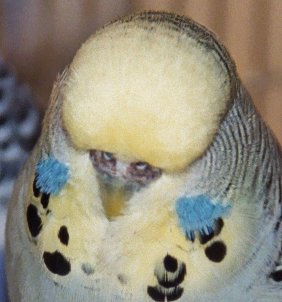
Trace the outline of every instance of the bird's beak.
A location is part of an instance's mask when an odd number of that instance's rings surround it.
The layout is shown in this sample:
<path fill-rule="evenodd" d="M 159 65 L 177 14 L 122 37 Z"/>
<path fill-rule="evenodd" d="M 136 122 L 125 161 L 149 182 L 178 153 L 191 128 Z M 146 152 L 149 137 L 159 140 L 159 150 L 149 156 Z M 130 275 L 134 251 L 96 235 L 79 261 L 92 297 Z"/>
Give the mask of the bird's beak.
<path fill-rule="evenodd" d="M 105 213 L 106 217 L 110 220 L 112 220 L 117 217 L 123 214 L 124 209 L 126 208 L 126 204 L 132 195 L 134 191 L 126 186 L 125 184 L 120 183 L 116 183 L 115 179 L 105 181 L 103 178 L 98 178 L 101 198 Z"/>

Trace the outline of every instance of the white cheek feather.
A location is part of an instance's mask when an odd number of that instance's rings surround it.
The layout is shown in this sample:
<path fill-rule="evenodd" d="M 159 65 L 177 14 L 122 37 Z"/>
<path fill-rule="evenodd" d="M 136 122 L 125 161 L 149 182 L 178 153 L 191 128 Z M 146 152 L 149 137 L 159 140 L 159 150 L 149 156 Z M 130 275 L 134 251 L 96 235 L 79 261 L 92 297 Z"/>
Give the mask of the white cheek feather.
<path fill-rule="evenodd" d="M 103 30 L 103 34 L 98 33 L 82 46 L 70 67 L 70 71 L 63 97 L 63 121 L 66 128 L 76 146 L 83 149 L 97 149 L 104 150 L 147 162 L 154 166 L 172 171 L 182 169 L 203 153 L 212 140 L 222 116 L 226 112 L 230 96 L 230 83 L 226 82 L 227 72 L 216 54 L 208 51 L 201 45 L 193 39 L 170 30 L 163 26 L 153 27 L 151 32 L 137 24 L 118 24 Z"/>

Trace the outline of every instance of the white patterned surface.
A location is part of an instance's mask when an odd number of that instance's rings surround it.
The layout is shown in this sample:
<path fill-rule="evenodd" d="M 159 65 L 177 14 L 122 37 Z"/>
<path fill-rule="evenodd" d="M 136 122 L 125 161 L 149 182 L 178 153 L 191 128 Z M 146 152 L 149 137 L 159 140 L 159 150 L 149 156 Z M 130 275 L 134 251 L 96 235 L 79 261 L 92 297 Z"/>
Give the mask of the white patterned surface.
<path fill-rule="evenodd" d="M 0 205 L 0 301 L 3 302 L 7 301 L 6 296 L 5 276 L 4 271 L 4 236 L 5 228 L 6 214 L 6 210 L 2 207 Z"/>

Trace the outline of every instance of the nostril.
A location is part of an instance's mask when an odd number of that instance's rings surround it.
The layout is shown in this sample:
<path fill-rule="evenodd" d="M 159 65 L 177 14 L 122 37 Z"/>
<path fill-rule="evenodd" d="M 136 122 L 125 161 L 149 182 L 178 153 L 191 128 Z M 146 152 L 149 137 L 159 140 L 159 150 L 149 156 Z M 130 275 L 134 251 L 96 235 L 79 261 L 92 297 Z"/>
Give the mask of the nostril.
<path fill-rule="evenodd" d="M 130 175 L 131 179 L 145 185 L 154 180 L 160 177 L 161 173 L 162 173 L 161 169 L 154 167 L 153 167 L 149 164 L 145 162 L 134 162 L 136 163 L 131 163 L 129 167 L 128 172 Z"/>
<path fill-rule="evenodd" d="M 144 186 L 155 180 L 161 176 L 162 170 L 156 167 L 152 167 L 149 163 L 140 161 L 130 163 L 126 161 L 120 160 L 117 159 L 114 154 L 107 151 L 104 151 L 92 149 L 89 152 L 90 159 L 95 169 L 105 176 L 111 176 L 109 177 L 119 178 L 128 183 L 134 183 L 139 185 Z"/>
<path fill-rule="evenodd" d="M 113 154 L 105 151 L 101 151 L 93 149 L 89 151 L 90 159 L 94 167 L 101 172 L 105 173 L 111 176 L 113 176 L 115 174 L 116 170 L 116 159 Z"/>
<path fill-rule="evenodd" d="M 115 160 L 115 159 L 112 153 L 108 152 L 101 152 L 101 153 L 103 160 L 107 161 L 107 162 Z"/>
<path fill-rule="evenodd" d="M 135 163 L 135 166 L 136 170 L 143 171 L 144 171 L 148 168 L 151 167 L 146 163 L 142 162 L 139 162 Z"/>

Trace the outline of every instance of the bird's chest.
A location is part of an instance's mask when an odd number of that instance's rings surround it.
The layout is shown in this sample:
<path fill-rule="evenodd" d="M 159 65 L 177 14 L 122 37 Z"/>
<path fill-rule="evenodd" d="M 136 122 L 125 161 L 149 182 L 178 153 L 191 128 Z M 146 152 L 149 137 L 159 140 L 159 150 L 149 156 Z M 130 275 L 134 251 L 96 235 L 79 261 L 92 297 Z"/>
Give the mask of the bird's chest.
<path fill-rule="evenodd" d="M 90 178 L 81 183 L 73 182 L 57 196 L 50 196 L 34 191 L 31 200 L 26 205 L 28 233 L 32 243 L 36 244 L 38 256 L 43 271 L 49 279 L 65 287 L 74 286 L 83 290 L 86 289 L 94 292 L 102 290 L 112 294 L 125 295 L 122 301 L 130 301 L 130 296 L 134 293 L 140 293 L 140 298 L 133 301 L 147 301 L 143 299 L 160 295 L 170 298 L 182 297 L 183 293 L 194 296 L 194 292 L 201 292 L 201 287 L 208 290 L 220 289 L 227 279 L 226 272 L 236 271 L 238 254 L 246 255 L 247 248 L 241 242 L 243 230 L 252 230 L 249 226 L 241 222 L 240 214 L 234 209 L 232 218 L 225 220 L 223 230 L 215 237 L 208 240 L 201 240 L 197 239 L 193 242 L 188 241 L 180 228 L 175 211 L 175 201 L 183 184 L 182 179 L 163 179 L 151 186 L 148 190 L 144 190 L 125 198 L 119 191 L 111 193 L 106 190 L 102 195 L 100 190 L 89 185 L 94 180 Z M 244 233 L 250 238 L 251 233 Z"/>
<path fill-rule="evenodd" d="M 101 283 L 112 284 L 113 288 L 124 290 L 144 287 L 142 291 L 146 292 L 148 285 L 154 283 L 155 279 L 154 273 L 156 265 L 165 257 L 169 251 L 182 241 L 184 245 L 185 239 L 178 227 L 172 211 L 171 203 L 176 193 L 176 186 L 172 186 L 169 195 L 157 188 L 152 191 L 140 193 L 126 197 L 118 191 L 114 192 L 103 192 L 103 197 L 100 190 L 91 189 L 85 182 L 72 184 L 57 196 L 51 196 L 35 191 L 32 182 L 29 187 L 32 197 L 26 204 L 27 231 L 31 242 L 37 246 L 37 250 L 43 270 L 47 276 L 55 282 L 67 286 L 72 283 L 78 284 L 82 287 L 93 288 L 102 287 Z M 121 207 L 125 207 L 122 214 L 118 215 Z M 103 198 L 107 201 L 103 203 Z"/>

